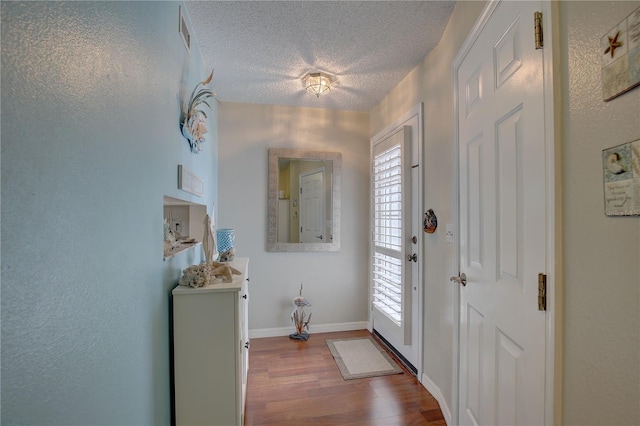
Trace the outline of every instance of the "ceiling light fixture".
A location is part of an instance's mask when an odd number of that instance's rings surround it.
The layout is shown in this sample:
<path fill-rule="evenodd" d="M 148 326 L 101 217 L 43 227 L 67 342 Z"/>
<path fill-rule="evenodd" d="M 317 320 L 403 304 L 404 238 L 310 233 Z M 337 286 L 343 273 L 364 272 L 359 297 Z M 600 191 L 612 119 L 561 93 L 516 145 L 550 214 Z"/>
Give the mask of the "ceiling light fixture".
<path fill-rule="evenodd" d="M 304 79 L 305 88 L 309 93 L 314 94 L 318 97 L 322 94 L 328 93 L 331 89 L 331 78 L 328 74 L 320 72 L 315 73 L 310 73 L 305 76 Z"/>

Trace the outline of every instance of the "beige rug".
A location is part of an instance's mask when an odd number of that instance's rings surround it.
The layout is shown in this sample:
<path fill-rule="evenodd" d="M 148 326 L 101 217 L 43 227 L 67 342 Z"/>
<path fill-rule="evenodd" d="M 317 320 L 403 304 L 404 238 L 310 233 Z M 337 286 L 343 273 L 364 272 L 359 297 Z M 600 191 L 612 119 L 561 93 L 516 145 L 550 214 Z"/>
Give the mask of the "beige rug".
<path fill-rule="evenodd" d="M 389 355 L 370 337 L 364 337 L 362 338 L 338 339 L 327 339 L 326 342 L 343 377 L 346 380 L 387 375 L 403 373 L 403 371 Z"/>

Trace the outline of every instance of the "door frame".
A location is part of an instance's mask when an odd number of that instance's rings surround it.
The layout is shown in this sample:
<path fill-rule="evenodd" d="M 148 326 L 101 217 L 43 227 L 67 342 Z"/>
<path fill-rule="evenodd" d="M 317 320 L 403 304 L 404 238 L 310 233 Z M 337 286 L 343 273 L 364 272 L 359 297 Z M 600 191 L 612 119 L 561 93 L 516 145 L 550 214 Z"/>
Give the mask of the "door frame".
<path fill-rule="evenodd" d="M 559 51 L 558 37 L 559 25 L 558 2 L 540 0 L 543 18 L 544 44 L 543 53 L 544 100 L 546 179 L 546 209 L 545 213 L 548 226 L 546 230 L 547 302 L 546 320 L 545 387 L 545 425 L 561 424 L 562 330 L 561 311 L 562 295 L 559 284 L 562 272 L 561 242 L 561 163 L 561 108 L 557 108 L 554 100 L 561 100 L 560 76 L 554 72 L 554 57 L 558 66 L 560 62 L 556 57 Z M 452 208 L 455 226 L 455 235 L 451 276 L 458 276 L 460 272 L 460 249 L 459 232 L 460 216 L 459 193 L 459 145 L 458 118 L 460 113 L 458 79 L 458 69 L 501 0 L 490 0 L 484 8 L 452 63 L 454 112 L 453 129 L 453 165 Z M 455 285 L 453 304 L 453 357 L 452 392 L 452 425 L 459 425 L 460 381 L 460 285 Z"/>
<path fill-rule="evenodd" d="M 412 148 L 416 146 L 419 163 L 418 171 L 419 177 L 417 182 L 412 181 L 412 185 L 416 184 L 416 189 L 418 196 L 419 211 L 424 211 L 423 181 L 424 175 L 423 132 L 423 103 L 420 102 L 373 136 L 370 141 L 385 139 L 404 126 L 410 127 Z M 422 383 L 423 359 L 423 324 L 424 317 L 423 310 L 423 282 L 424 270 L 426 262 L 422 255 L 423 254 L 424 232 L 417 232 L 418 242 L 415 246 L 416 253 L 420 262 L 416 279 L 418 284 L 417 293 L 418 302 L 417 306 L 418 310 L 417 314 L 418 324 L 412 323 L 412 327 L 417 327 L 417 353 L 418 361 L 414 366 L 417 370 L 416 379 Z M 370 200 L 369 213 L 370 230 L 369 235 L 370 241 L 368 269 L 368 331 L 373 333 L 372 301 L 373 297 L 371 285 L 372 280 L 371 265 L 371 258 L 373 254 L 372 238 L 374 221 L 372 207 L 373 200 Z M 370 142 L 370 167 L 373 160 L 373 150 L 374 144 Z M 369 193 L 373 187 L 373 176 L 370 177 Z"/>

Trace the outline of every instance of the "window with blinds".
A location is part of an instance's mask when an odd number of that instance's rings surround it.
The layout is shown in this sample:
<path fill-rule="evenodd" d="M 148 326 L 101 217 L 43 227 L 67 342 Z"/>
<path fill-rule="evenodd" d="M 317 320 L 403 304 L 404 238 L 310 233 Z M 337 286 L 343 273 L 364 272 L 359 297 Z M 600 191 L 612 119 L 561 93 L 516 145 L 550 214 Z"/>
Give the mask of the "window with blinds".
<path fill-rule="evenodd" d="M 403 220 L 402 215 L 402 145 L 395 145 L 378 153 L 374 153 L 373 166 L 373 219 L 374 223 L 373 238 L 374 246 L 372 268 L 373 290 L 373 305 L 397 325 L 402 327 L 402 304 L 403 300 L 402 284 L 403 280 L 402 269 Z"/>

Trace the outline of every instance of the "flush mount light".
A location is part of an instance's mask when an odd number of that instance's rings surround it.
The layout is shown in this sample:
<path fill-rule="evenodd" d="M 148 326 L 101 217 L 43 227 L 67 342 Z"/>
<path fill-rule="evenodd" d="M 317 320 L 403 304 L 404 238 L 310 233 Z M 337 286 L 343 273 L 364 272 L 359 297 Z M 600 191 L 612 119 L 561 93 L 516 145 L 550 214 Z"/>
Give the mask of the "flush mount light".
<path fill-rule="evenodd" d="M 328 93 L 331 89 L 331 78 L 328 74 L 320 72 L 315 73 L 309 73 L 303 78 L 306 90 L 310 93 L 314 94 L 318 97 L 322 94 Z"/>

